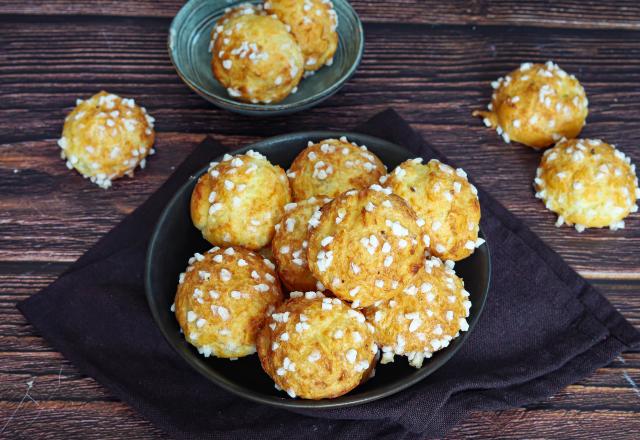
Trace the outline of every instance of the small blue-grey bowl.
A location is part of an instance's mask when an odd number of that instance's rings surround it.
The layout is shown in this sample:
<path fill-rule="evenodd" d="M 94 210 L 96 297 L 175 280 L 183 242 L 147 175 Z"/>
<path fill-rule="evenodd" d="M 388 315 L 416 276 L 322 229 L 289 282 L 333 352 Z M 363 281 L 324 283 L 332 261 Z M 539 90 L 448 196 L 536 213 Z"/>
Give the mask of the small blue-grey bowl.
<path fill-rule="evenodd" d="M 226 8 L 246 1 L 233 2 L 228 0 L 190 0 L 181 9 L 171 23 L 168 41 L 168 49 L 171 61 L 181 79 L 193 90 L 208 101 L 222 108 L 235 112 L 248 115 L 266 116 L 293 113 L 309 108 L 325 100 L 337 92 L 354 73 L 360 63 L 364 49 L 364 37 L 362 25 L 358 16 L 347 0 L 333 0 L 338 19 L 338 29 L 339 42 L 332 66 L 325 66 L 313 75 L 302 80 L 296 94 L 292 94 L 279 103 L 269 104 L 252 104 L 238 101 L 229 96 L 226 90 L 215 78 L 211 69 L 211 55 L 208 50 L 210 34 L 216 20 L 222 16 Z M 250 3 L 260 3 L 255 0 Z"/>

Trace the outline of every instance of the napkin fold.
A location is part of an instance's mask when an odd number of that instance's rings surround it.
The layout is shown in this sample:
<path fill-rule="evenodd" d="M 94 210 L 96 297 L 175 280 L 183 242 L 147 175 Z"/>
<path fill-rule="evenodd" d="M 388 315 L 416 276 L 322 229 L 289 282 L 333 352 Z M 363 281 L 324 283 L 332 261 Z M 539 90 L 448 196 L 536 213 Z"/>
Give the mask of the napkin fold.
<path fill-rule="evenodd" d="M 483 314 L 469 338 L 454 357 L 438 371 L 412 387 L 387 398 L 359 406 L 330 410 L 285 410 L 247 401 L 222 390 L 190 368 L 170 347 L 155 324 L 145 301 L 143 275 L 146 250 L 152 229 L 167 201 L 190 176 L 227 149 L 208 138 L 182 163 L 163 186 L 64 272 L 54 283 L 17 305 L 20 311 L 48 341 L 84 373 L 94 378 L 156 425 L 176 438 L 284 438 L 413 439 L 440 436 L 472 411 L 503 409 L 542 400 L 605 365 L 623 351 L 640 346 L 640 333 L 618 313 L 606 299 L 574 271 L 519 220 L 479 187 L 482 216 L 482 227 L 490 246 L 493 271 L 491 288 Z M 376 136 L 405 147 L 426 160 L 436 157 L 447 163 L 447 159 L 423 141 L 394 110 L 383 111 L 354 130 Z"/>

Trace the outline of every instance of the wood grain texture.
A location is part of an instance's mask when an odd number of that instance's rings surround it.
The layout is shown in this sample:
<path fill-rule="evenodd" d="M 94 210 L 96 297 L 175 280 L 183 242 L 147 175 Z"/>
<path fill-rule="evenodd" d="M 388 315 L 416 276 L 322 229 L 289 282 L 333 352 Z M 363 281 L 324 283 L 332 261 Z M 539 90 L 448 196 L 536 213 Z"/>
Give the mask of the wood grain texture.
<path fill-rule="evenodd" d="M 540 33 L 537 29 L 438 27 L 425 32 L 423 27 L 382 24 L 367 26 L 367 52 L 359 72 L 337 96 L 315 109 L 287 117 L 272 118 L 260 124 L 254 119 L 217 110 L 191 92 L 176 77 L 165 54 L 166 19 L 88 18 L 62 26 L 62 19 L 42 24 L 29 17 L 0 25 L 0 37 L 11 41 L 0 60 L 0 84 L 4 95 L 0 107 L 0 130 L 7 145 L 1 146 L 0 189 L 6 195 L 2 203 L 8 207 L 0 215 L 7 232 L 0 237 L 0 258 L 15 261 L 73 260 L 154 190 L 203 135 L 216 132 L 230 149 L 253 139 L 301 129 L 346 129 L 390 105 L 399 110 L 426 139 L 467 170 L 487 190 L 520 217 L 582 274 L 593 277 L 613 275 L 640 278 L 640 260 L 634 253 L 640 242 L 639 214 L 632 216 L 625 231 L 590 231 L 580 234 L 568 228 L 554 228 L 554 216 L 532 197 L 531 183 L 540 154 L 518 145 L 506 145 L 469 113 L 485 104 L 490 94 L 489 81 L 526 59 L 542 60 L 553 58 L 580 77 L 591 101 L 591 114 L 583 135 L 604 138 L 619 145 L 636 163 L 640 158 L 640 133 L 636 127 L 640 106 L 640 56 L 640 31 L 596 31 L 556 30 Z M 158 155 L 150 160 L 150 166 L 133 181 L 120 181 L 112 191 L 101 191 L 66 170 L 59 158 L 55 140 L 59 135 L 64 116 L 77 96 L 87 96 L 101 88 L 134 97 L 149 108 L 158 121 Z M 94 212 L 84 213 L 84 206 L 97 196 Z M 22 193 L 28 187 L 29 203 L 24 203 Z"/>
<path fill-rule="evenodd" d="M 364 22 L 367 44 L 362 66 L 341 92 L 317 108 L 294 115 L 260 121 L 218 110 L 195 95 L 176 77 L 166 54 L 166 29 L 182 2 L 171 0 L 116 1 L 0 0 L 0 438 L 163 438 L 167 437 L 92 379 L 84 376 L 34 331 L 14 305 L 53 281 L 66 267 L 151 194 L 206 135 L 211 135 L 230 149 L 273 135 L 305 129 L 348 129 L 390 105 L 399 111 L 425 139 L 466 169 L 477 182 L 523 220 L 578 271 L 592 281 L 633 325 L 640 326 L 640 215 L 631 216 L 624 231 L 589 231 L 582 234 L 553 227 L 554 217 L 532 196 L 531 183 L 540 154 L 517 145 L 506 145 L 469 114 L 474 109 L 485 106 L 490 94 L 489 82 L 526 60 L 543 61 L 553 59 L 580 78 L 589 96 L 591 112 L 583 135 L 608 139 L 639 163 L 640 159 L 640 3 L 628 0 L 614 3 L 576 0 L 525 2 L 511 0 L 430 2 L 420 0 L 352 1 Z M 627 353 L 549 399 L 522 409 L 475 414 L 455 427 L 447 438 L 532 438 L 633 439 L 640 430 L 640 380 L 640 351 Z M 77 97 L 87 97 L 102 88 L 137 99 L 157 118 L 157 153 L 134 179 L 119 180 L 109 192 L 99 189 L 65 168 L 55 144 L 64 118 Z"/>
<path fill-rule="evenodd" d="M 455 0 L 440 2 L 412 0 L 390 0 L 386 1 L 372 0 L 354 0 L 350 2 L 365 22 L 384 22 L 428 24 L 499 25 L 519 25 L 543 27 L 622 29 L 640 29 L 640 22 L 636 19 L 640 14 L 640 4 L 632 0 L 609 2 L 585 2 L 577 0 L 567 0 L 555 1 L 550 0 L 521 2 L 512 0 L 489 1 L 485 0 Z M 3 0 L 0 4 L 0 14 L 55 15 L 91 15 L 171 18 L 176 14 L 183 2 L 174 0 L 138 0 L 134 2 L 124 2 L 116 0 L 99 0 L 90 2 L 57 0 L 39 0 L 26 2 L 18 0 Z"/>
<path fill-rule="evenodd" d="M 637 440 L 636 434 L 640 428 L 640 421 L 627 411 L 605 410 L 587 411 L 565 410 L 531 411 L 524 408 L 490 413 L 476 413 L 455 427 L 446 439 L 530 439 L 560 438 L 565 439 L 593 439 L 592 435 L 598 432 L 598 440 Z M 27 398 L 6 428 L 3 434 L 12 439 L 49 439 L 53 440 L 73 438 L 92 439 L 117 438 L 140 439 L 167 439 L 165 434 L 143 419 L 124 404 L 114 402 L 76 403 L 41 402 L 35 403 Z M 15 405 L 11 403 L 0 403 L 0 420 L 4 414 L 12 415 Z M 55 429 L 43 430 L 42 426 L 55 427 Z"/>
<path fill-rule="evenodd" d="M 123 404 L 116 402 L 110 393 L 92 379 L 82 375 L 44 340 L 36 335 L 31 327 L 13 305 L 54 280 L 66 267 L 67 263 L 25 262 L 0 262 L 0 315 L 3 319 L 0 331 L 0 426 L 6 423 L 18 406 L 18 415 L 11 419 L 5 432 L 9 438 L 27 438 L 32 435 L 39 435 L 47 426 L 56 425 L 56 432 L 49 432 L 45 438 L 60 439 L 86 434 L 91 438 L 102 438 L 116 435 L 137 438 L 160 438 L 163 434 Z M 598 433 L 599 438 L 633 438 L 630 433 L 637 427 L 637 415 L 640 410 L 640 392 L 630 385 L 630 380 L 640 384 L 640 351 L 626 353 L 581 382 L 570 386 L 551 398 L 521 410 L 503 411 L 495 413 L 478 413 L 455 428 L 448 438 L 484 438 L 495 436 L 502 438 L 588 438 L 589 434 Z M 603 281 L 594 283 L 623 314 L 635 325 L 640 325 L 640 298 L 637 294 L 640 284 Z M 100 427 L 101 436 L 89 431 L 94 424 Z M 612 431 L 608 430 L 611 422 L 622 426 Z M 29 397 L 20 405 L 30 382 Z"/>

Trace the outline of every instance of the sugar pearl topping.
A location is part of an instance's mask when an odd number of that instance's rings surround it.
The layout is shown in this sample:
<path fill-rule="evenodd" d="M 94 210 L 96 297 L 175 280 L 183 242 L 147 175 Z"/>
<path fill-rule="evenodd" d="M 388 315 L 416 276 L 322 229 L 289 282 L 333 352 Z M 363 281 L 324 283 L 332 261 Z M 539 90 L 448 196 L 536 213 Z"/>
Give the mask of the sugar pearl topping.
<path fill-rule="evenodd" d="M 145 108 L 137 106 L 133 99 L 122 98 L 117 95 L 101 92 L 86 100 L 76 100 L 77 107 L 66 118 L 62 136 L 57 143 L 61 150 L 61 157 L 66 160 L 66 166 L 70 169 L 74 168 L 97 185 L 105 189 L 110 188 L 112 180 L 124 175 L 133 176 L 135 167 L 146 168 L 146 156 L 154 154 L 155 150 L 151 148 L 153 140 L 155 119 L 147 113 Z"/>

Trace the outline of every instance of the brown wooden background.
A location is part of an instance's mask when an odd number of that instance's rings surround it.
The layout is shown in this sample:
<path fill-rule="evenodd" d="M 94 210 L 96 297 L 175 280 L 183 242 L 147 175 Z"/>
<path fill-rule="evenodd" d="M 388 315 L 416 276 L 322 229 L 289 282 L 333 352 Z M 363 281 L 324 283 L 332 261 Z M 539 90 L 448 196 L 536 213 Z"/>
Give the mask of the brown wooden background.
<path fill-rule="evenodd" d="M 632 323 L 640 327 L 640 214 L 631 216 L 624 231 L 589 231 L 579 235 L 569 228 L 555 229 L 553 218 L 532 195 L 531 184 L 539 154 L 517 145 L 506 145 L 470 115 L 472 110 L 485 105 L 490 95 L 489 82 L 524 61 L 554 60 L 580 78 L 588 94 L 591 112 L 583 136 L 601 137 L 616 144 L 640 165 L 640 1 L 607 2 L 586 0 L 537 2 L 501 1 L 424 1 L 420 0 L 352 1 L 365 24 L 366 52 L 357 74 L 337 95 L 317 108 L 292 116 L 258 120 L 216 109 L 188 90 L 173 72 L 165 47 L 168 25 L 182 2 L 170 0 L 116 1 L 0 0 L 0 438 L 160 438 L 164 435 L 93 380 L 82 375 L 33 330 L 14 305 L 45 286 L 162 183 L 175 167 L 205 135 L 213 136 L 232 148 L 266 136 L 304 129 L 347 129 L 390 105 L 400 112 L 425 138 L 470 172 L 481 185 L 521 218 L 577 270 L 599 287 Z M 606 367 L 549 399 L 523 409 L 476 414 L 451 431 L 449 438 L 639 438 L 640 430 L 640 376 L 640 351 L 625 354 Z M 118 181 L 110 191 L 101 190 L 65 168 L 54 140 L 60 135 L 63 118 L 78 97 L 86 97 L 102 89 L 137 99 L 157 118 L 157 153 L 135 179 Z"/>

